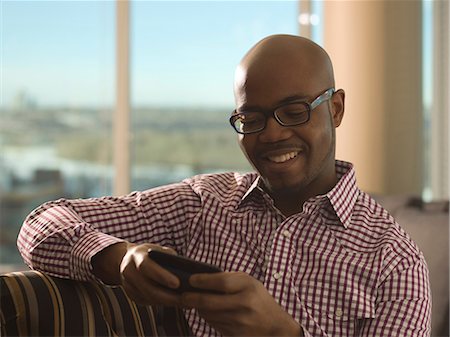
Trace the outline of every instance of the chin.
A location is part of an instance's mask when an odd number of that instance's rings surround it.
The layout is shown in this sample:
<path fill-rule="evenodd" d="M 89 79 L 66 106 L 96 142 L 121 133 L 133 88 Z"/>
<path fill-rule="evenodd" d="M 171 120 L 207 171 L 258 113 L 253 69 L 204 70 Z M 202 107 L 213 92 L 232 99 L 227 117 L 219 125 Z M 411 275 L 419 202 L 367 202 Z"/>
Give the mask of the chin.
<path fill-rule="evenodd" d="M 303 188 L 304 184 L 302 181 L 298 182 L 289 181 L 275 180 L 263 179 L 265 185 L 268 191 L 278 195 L 283 194 L 292 194 L 297 193 Z"/>

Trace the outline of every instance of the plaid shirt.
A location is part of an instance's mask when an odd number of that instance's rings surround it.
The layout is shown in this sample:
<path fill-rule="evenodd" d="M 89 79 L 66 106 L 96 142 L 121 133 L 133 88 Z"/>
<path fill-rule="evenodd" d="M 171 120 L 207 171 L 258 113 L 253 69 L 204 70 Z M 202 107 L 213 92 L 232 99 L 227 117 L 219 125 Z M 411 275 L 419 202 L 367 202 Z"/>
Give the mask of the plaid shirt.
<path fill-rule="evenodd" d="M 196 176 L 182 182 L 120 197 L 108 197 L 83 200 L 61 200 L 45 204 L 33 212 L 26 220 L 18 237 L 18 246 L 25 260 L 31 267 L 59 276 L 83 280 L 94 278 L 90 261 L 95 254 L 112 243 L 124 240 L 141 243 L 150 242 L 174 248 L 179 254 L 217 265 L 227 271 L 243 271 L 260 280 L 280 305 L 302 325 L 307 336 L 426 336 L 430 334 L 431 297 L 426 263 L 417 246 L 388 213 L 369 196 L 358 189 L 352 164 L 337 161 L 335 167 L 340 181 L 329 193 L 309 199 L 304 205 L 302 212 L 288 217 L 283 216 L 274 206 L 270 197 L 260 188 L 257 174 L 228 173 Z M 193 309 L 185 313 L 194 334 L 201 336 L 213 336 L 218 334 L 198 316 Z"/>

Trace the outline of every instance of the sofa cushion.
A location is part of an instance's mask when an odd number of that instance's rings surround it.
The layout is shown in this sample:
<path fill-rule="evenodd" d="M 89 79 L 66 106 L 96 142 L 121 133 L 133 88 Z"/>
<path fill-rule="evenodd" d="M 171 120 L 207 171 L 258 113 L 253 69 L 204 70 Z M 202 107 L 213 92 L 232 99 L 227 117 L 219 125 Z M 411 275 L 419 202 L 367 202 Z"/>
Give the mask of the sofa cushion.
<path fill-rule="evenodd" d="M 449 336 L 449 201 L 444 201 L 424 202 L 420 198 L 404 196 L 378 196 L 376 200 L 389 211 L 400 225 L 411 237 L 417 244 L 420 249 L 423 253 L 428 265 L 432 296 L 432 336 Z"/>
<path fill-rule="evenodd" d="M 0 291 L 0 319 L 2 336 L 187 336 L 191 333 L 181 310 L 173 308 L 145 306 L 136 304 L 125 293 L 121 287 L 110 287 L 92 282 L 83 282 L 57 278 L 35 271 L 25 271 L 6 274 L 1 276 Z"/>

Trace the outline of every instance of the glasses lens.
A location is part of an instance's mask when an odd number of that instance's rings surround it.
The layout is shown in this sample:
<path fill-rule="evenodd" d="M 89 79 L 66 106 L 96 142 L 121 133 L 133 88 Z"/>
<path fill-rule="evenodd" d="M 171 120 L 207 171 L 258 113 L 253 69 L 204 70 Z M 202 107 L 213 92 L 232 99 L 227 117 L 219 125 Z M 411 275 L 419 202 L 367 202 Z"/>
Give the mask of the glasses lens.
<path fill-rule="evenodd" d="M 233 117 L 233 124 L 236 130 L 241 133 L 249 133 L 253 132 L 258 131 L 264 128 L 265 122 L 265 117 L 263 113 L 257 112 L 245 112 L 237 114 Z"/>
<path fill-rule="evenodd" d="M 294 125 L 304 123 L 308 121 L 309 117 L 309 107 L 307 103 L 300 102 L 298 103 L 293 103 L 285 105 L 277 109 L 275 113 L 279 120 L 285 125 Z"/>

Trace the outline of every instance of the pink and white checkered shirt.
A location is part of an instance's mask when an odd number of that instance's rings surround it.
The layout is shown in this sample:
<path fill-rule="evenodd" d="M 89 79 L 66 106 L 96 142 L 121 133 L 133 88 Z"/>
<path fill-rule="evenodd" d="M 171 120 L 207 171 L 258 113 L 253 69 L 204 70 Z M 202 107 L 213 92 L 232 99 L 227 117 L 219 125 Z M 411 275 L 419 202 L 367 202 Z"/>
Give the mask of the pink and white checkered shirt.
<path fill-rule="evenodd" d="M 83 200 L 60 200 L 45 204 L 33 212 L 26 220 L 18 237 L 18 246 L 25 260 L 31 267 L 59 276 L 84 280 L 93 278 L 90 260 L 98 252 L 109 245 L 122 239 L 141 243 L 150 242 L 174 248 L 180 254 L 217 265 L 227 271 L 243 271 L 261 281 L 279 304 L 303 326 L 306 336 L 430 336 L 431 296 L 426 262 L 418 247 L 388 213 L 369 196 L 357 188 L 352 164 L 336 161 L 336 167 L 340 182 L 328 193 L 311 199 L 306 202 L 301 213 L 285 217 L 275 208 L 271 199 L 258 185 L 259 179 L 255 173 L 242 174 L 228 173 L 197 176 L 182 182 L 120 197 L 108 197 Z M 193 309 L 185 313 L 193 332 L 198 336 L 213 336 L 218 334 L 200 318 Z"/>

